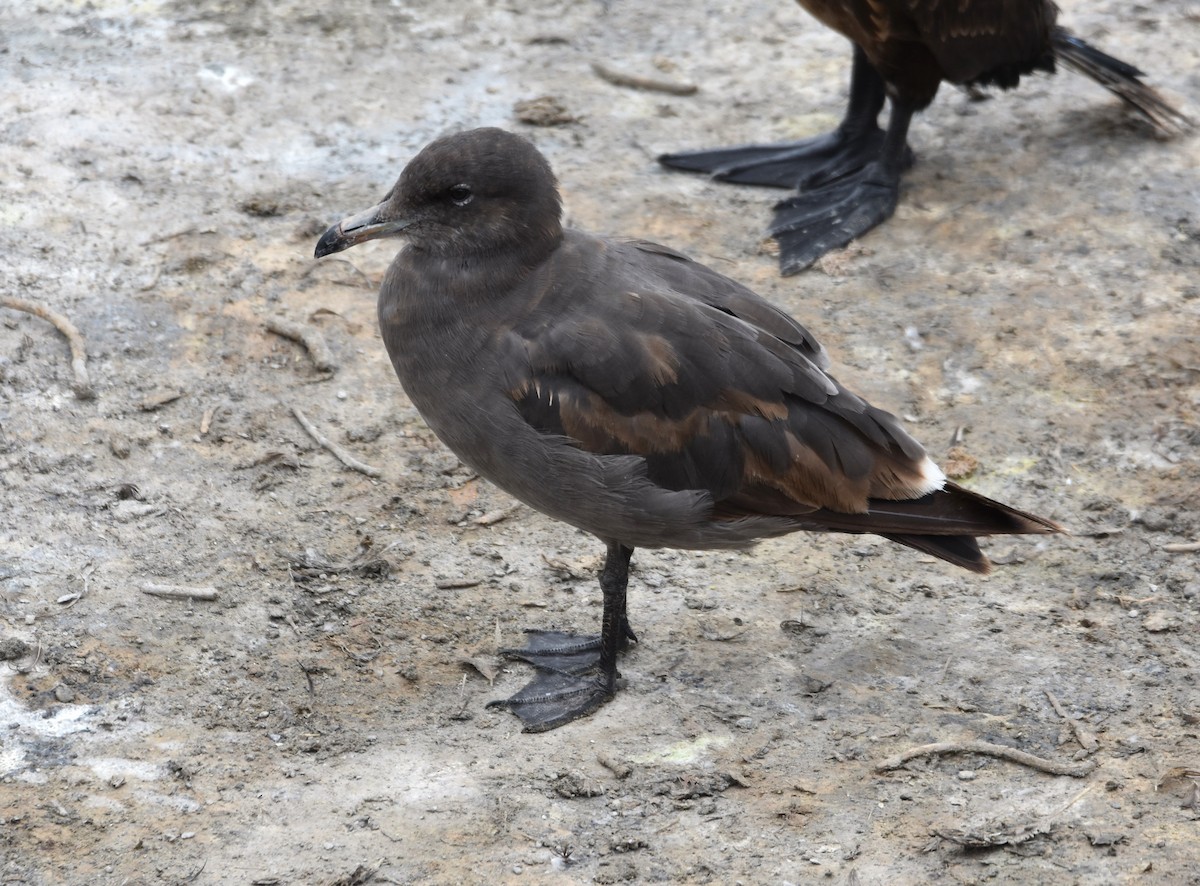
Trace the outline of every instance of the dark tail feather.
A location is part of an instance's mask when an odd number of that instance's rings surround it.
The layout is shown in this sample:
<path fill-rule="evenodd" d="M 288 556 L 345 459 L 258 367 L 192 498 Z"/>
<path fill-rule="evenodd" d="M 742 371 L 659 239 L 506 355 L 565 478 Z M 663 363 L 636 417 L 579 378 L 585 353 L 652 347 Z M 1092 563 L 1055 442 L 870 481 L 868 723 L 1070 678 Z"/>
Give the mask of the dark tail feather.
<path fill-rule="evenodd" d="M 915 499 L 889 500 L 871 499 L 868 512 L 852 514 L 819 510 L 801 518 L 805 523 L 827 531 L 874 533 L 975 572 L 984 573 L 990 571 L 991 565 L 976 543 L 976 536 L 1015 534 L 1043 534 L 1063 532 L 1063 528 L 1053 521 L 1022 511 L 973 492 L 948 481 L 943 489 Z"/>
<path fill-rule="evenodd" d="M 987 575 L 993 566 L 980 549 L 974 537 L 969 536 L 901 535 L 895 534 L 884 534 L 885 538 L 910 547 L 974 572 Z"/>
<path fill-rule="evenodd" d="M 1003 534 L 1044 534 L 1065 531 L 1052 521 L 1011 507 L 968 490 L 948 481 L 944 489 L 916 501 L 924 504 L 922 519 L 939 521 L 942 525 L 927 529 L 925 533 L 879 533 L 887 538 L 974 572 L 985 574 L 991 571 L 992 565 L 977 544 L 975 536 Z"/>
<path fill-rule="evenodd" d="M 1164 99 L 1151 87 L 1141 82 L 1142 71 L 1103 52 L 1062 28 L 1055 28 L 1051 39 L 1056 59 L 1072 69 L 1089 77 L 1119 97 L 1145 118 L 1158 132 L 1167 137 L 1186 133 L 1194 127 L 1194 122 Z"/>
<path fill-rule="evenodd" d="M 915 536 L 979 536 L 1009 534 L 1041 534 L 1063 532 L 1062 527 L 1052 521 L 1009 506 L 947 481 L 942 489 L 915 499 L 870 499 L 868 512 L 861 514 L 837 514 L 843 523 L 856 522 L 866 531 L 882 535 Z M 828 511 L 820 511 L 813 515 L 825 516 Z"/>

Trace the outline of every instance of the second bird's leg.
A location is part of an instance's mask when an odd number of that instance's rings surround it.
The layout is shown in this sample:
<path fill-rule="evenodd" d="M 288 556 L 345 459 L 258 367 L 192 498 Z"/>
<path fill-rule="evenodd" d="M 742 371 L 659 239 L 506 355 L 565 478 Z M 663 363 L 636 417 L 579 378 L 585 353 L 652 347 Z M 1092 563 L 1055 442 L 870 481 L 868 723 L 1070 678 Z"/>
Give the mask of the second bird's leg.
<path fill-rule="evenodd" d="M 851 77 L 849 102 L 842 123 L 833 132 L 796 142 L 773 144 L 757 144 L 661 155 L 659 162 L 671 168 L 708 173 L 718 180 L 746 184 L 802 189 L 819 185 L 857 171 L 876 158 L 885 140 L 885 135 L 878 125 L 877 119 L 886 98 L 884 81 L 859 47 L 855 46 Z M 911 153 L 906 158 L 911 165 Z"/>
<path fill-rule="evenodd" d="M 859 170 L 802 190 L 799 194 L 778 203 L 769 232 L 780 244 L 780 268 L 785 275 L 802 271 L 827 252 L 844 246 L 890 217 L 898 203 L 900 177 L 911 166 L 912 157 L 907 144 L 907 134 L 916 105 L 893 98 L 891 115 L 885 137 L 876 157 Z"/>

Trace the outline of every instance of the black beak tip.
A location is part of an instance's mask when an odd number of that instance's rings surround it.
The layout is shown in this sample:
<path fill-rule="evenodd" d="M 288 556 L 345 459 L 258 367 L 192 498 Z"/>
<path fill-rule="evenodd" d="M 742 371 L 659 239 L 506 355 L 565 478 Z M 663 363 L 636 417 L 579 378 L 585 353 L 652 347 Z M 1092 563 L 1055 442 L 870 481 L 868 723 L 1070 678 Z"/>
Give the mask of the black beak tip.
<path fill-rule="evenodd" d="M 314 255 L 317 259 L 343 250 L 347 246 L 340 225 L 334 225 L 324 232 L 315 247 Z"/>

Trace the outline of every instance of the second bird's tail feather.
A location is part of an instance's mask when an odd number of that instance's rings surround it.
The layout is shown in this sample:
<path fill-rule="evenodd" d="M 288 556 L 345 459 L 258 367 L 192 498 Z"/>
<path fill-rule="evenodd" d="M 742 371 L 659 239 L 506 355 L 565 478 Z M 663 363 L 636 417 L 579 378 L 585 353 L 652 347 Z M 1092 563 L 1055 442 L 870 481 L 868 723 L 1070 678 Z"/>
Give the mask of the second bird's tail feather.
<path fill-rule="evenodd" d="M 1068 67 L 1091 78 L 1127 103 L 1150 122 L 1163 136 L 1175 136 L 1190 131 L 1195 125 L 1193 121 L 1167 101 L 1155 90 L 1141 81 L 1142 71 L 1135 67 L 1105 53 L 1060 26 L 1053 31 L 1052 40 L 1056 60 Z"/>

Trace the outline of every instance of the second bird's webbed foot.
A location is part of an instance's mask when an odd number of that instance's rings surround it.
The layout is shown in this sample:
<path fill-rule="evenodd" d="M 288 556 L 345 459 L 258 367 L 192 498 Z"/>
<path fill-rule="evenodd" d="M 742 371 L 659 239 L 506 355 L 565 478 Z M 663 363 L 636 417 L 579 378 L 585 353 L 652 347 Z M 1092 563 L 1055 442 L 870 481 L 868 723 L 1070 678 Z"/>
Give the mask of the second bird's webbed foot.
<path fill-rule="evenodd" d="M 878 157 L 883 144 L 884 132 L 875 125 L 861 131 L 850 132 L 840 129 L 818 136 L 794 142 L 771 144 L 757 144 L 665 154 L 659 157 L 659 162 L 669 168 L 710 174 L 716 180 L 734 183 L 786 188 L 803 188 L 815 186 L 858 171 Z"/>
<path fill-rule="evenodd" d="M 857 173 L 803 192 L 776 205 L 774 219 L 769 232 L 780 244 L 780 266 L 784 274 L 795 273 L 806 268 L 829 251 L 843 247 L 890 217 L 895 210 L 899 193 L 899 174 L 888 174 L 873 163 Z"/>

